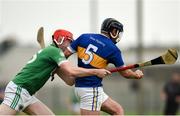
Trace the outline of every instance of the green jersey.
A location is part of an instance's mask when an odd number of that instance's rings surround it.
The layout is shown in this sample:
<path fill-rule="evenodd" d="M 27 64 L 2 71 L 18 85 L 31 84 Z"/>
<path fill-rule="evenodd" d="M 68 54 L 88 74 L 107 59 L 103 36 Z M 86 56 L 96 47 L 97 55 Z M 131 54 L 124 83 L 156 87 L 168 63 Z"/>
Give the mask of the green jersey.
<path fill-rule="evenodd" d="M 52 72 L 56 67 L 66 60 L 66 59 L 62 50 L 54 46 L 56 45 L 52 44 L 51 45 L 39 51 L 34 55 L 30 61 L 28 61 L 24 68 L 18 73 L 12 81 L 16 84 L 24 88 L 32 95 L 36 93 L 46 82 L 49 79 Z"/>

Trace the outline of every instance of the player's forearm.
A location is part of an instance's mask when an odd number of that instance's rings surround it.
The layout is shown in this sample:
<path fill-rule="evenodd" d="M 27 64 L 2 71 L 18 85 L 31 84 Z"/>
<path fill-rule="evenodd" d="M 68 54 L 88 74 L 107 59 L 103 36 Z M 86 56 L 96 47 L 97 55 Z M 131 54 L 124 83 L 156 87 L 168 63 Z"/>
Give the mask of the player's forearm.
<path fill-rule="evenodd" d="M 105 69 L 87 69 L 79 67 L 76 67 L 72 66 L 70 62 L 65 62 L 61 64 L 60 67 L 61 71 L 70 77 L 84 77 L 93 75 L 97 75 L 98 77 L 103 78 L 108 75 L 112 73 L 111 72 Z"/>
<path fill-rule="evenodd" d="M 87 69 L 73 66 L 70 62 L 65 62 L 63 63 L 62 63 L 60 67 L 61 73 L 63 73 L 69 77 L 81 77 L 85 76 L 96 75 L 96 71 L 94 71 L 98 69 Z"/>
<path fill-rule="evenodd" d="M 97 69 L 86 69 L 78 67 L 74 67 L 74 69 L 73 67 L 70 73 L 71 76 L 76 77 L 82 77 L 86 76 L 97 75 Z"/>
<path fill-rule="evenodd" d="M 56 69 L 56 73 L 67 85 L 71 86 L 74 85 L 75 81 L 75 77 L 74 77 L 67 75 L 68 74 L 64 72 L 59 68 Z"/>

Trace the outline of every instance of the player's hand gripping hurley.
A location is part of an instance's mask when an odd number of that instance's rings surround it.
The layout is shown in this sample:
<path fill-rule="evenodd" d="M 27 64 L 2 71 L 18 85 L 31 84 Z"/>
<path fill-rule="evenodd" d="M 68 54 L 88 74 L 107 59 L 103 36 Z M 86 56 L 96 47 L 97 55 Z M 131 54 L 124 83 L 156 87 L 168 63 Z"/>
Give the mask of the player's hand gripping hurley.
<path fill-rule="evenodd" d="M 173 48 L 169 49 L 162 55 L 156 58 L 149 61 L 144 62 L 130 65 L 122 67 L 112 68 L 109 69 L 109 71 L 113 73 L 114 72 L 123 71 L 123 70 L 135 68 L 142 67 L 155 65 L 166 64 L 174 64 L 176 61 L 178 57 L 178 54 L 176 49 L 171 49 Z"/>

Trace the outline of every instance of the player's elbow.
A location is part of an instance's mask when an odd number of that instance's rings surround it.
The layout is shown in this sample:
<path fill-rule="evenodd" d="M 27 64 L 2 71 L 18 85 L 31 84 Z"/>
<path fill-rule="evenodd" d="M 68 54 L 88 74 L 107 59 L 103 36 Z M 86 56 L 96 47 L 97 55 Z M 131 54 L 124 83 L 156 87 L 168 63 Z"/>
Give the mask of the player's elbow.
<path fill-rule="evenodd" d="M 72 86 L 75 84 L 73 83 L 69 83 L 66 85 Z"/>
<path fill-rule="evenodd" d="M 74 82 L 66 82 L 67 85 L 72 86 L 74 85 Z"/>
<path fill-rule="evenodd" d="M 75 82 L 75 77 L 69 76 L 68 76 L 64 79 L 63 79 L 66 84 L 70 86 L 73 86 Z"/>

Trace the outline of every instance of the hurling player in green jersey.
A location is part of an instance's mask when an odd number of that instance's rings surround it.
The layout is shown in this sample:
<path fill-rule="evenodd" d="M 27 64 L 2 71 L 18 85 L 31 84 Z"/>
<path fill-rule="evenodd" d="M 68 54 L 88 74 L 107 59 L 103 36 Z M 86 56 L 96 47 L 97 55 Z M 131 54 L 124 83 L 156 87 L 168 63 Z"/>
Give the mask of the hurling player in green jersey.
<path fill-rule="evenodd" d="M 105 77 L 106 76 L 111 73 L 107 70 L 103 69 L 86 69 L 78 67 L 74 67 L 66 58 L 66 57 L 69 53 L 64 52 L 67 48 L 67 47 L 73 40 L 73 36 L 71 32 L 65 30 L 59 29 L 61 30 L 56 30 L 53 35 L 53 43 L 47 47 L 37 52 L 27 63 L 21 70 L 13 79 L 14 80 L 10 81 L 6 87 L 4 100 L 2 104 L 0 106 L 0 115 L 15 115 L 17 112 L 22 111 L 28 114 L 37 115 L 53 115 L 53 112 L 44 104 L 33 95 L 47 82 L 47 81 L 50 77 L 53 71 L 57 69 L 57 74 L 69 85 L 73 85 L 74 83 L 74 78 L 77 77 L 82 77 L 92 75 L 96 75 L 101 78 Z"/>

